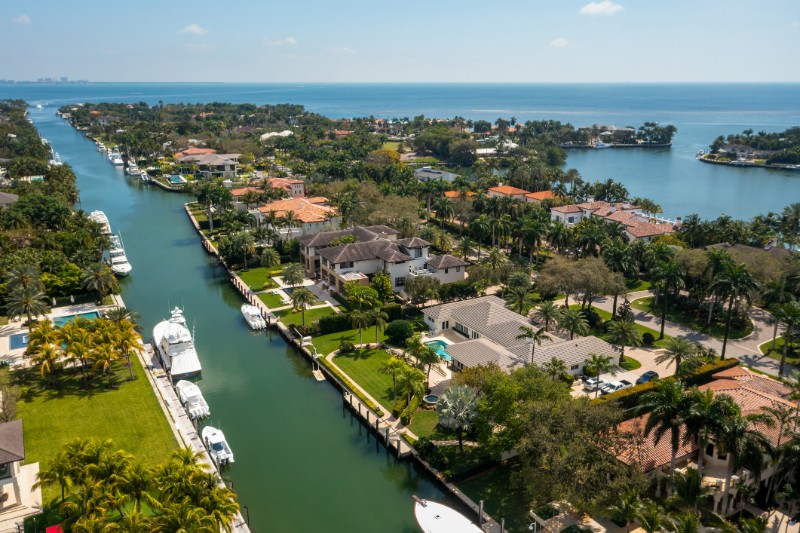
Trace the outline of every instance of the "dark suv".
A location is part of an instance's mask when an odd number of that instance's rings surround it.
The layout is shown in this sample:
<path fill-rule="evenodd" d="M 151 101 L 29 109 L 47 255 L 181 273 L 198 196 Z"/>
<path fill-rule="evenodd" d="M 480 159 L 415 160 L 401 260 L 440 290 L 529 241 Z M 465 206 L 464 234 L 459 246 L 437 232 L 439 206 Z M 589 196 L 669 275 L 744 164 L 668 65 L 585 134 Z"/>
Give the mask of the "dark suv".
<path fill-rule="evenodd" d="M 636 384 L 643 384 L 659 378 L 659 374 L 654 371 L 647 371 L 640 376 L 636 381 Z"/>

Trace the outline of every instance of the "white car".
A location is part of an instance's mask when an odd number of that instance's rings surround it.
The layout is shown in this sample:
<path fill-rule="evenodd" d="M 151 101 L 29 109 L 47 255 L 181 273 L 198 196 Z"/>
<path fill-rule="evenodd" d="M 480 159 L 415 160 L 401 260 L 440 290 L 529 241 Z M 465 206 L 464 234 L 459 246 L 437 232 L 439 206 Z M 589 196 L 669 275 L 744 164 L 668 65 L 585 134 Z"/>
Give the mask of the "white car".
<path fill-rule="evenodd" d="M 599 389 L 603 395 L 610 394 L 618 391 L 632 386 L 631 382 L 624 380 L 607 383 Z"/>
<path fill-rule="evenodd" d="M 588 391 L 594 391 L 600 389 L 608 383 L 598 377 L 589 377 L 584 383 L 584 389 Z"/>

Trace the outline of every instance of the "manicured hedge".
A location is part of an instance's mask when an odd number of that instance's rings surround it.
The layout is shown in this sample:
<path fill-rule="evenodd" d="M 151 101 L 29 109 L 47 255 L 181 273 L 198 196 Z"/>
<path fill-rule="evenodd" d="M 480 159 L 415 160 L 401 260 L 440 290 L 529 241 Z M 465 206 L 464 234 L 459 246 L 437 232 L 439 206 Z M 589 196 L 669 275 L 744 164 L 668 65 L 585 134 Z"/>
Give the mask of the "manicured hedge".
<path fill-rule="evenodd" d="M 388 303 L 380 309 L 387 314 L 389 322 L 396 320 L 402 319 L 402 306 L 397 303 Z"/>
<path fill-rule="evenodd" d="M 402 423 L 405 425 L 409 425 L 412 417 L 419 407 L 422 400 L 422 395 L 418 395 L 413 397 L 411 402 L 402 413 L 400 418 Z"/>
<path fill-rule="evenodd" d="M 348 312 L 321 317 L 318 322 L 321 335 L 346 331 L 352 329 L 352 320 Z"/>
<path fill-rule="evenodd" d="M 622 408 L 628 410 L 638 406 L 641 396 L 655 389 L 661 381 L 670 380 L 674 380 L 674 377 L 669 377 L 662 380 L 655 380 L 600 397 L 592 400 L 593 403 L 598 403 L 610 401 L 618 401 Z M 713 375 L 724 370 L 737 366 L 740 362 L 736 359 L 727 359 L 703 365 L 695 370 L 694 372 L 683 379 L 687 386 L 701 385 L 709 382 L 713 379 Z"/>
<path fill-rule="evenodd" d="M 407 398 L 405 394 L 401 394 L 397 399 L 394 405 L 392 410 L 392 414 L 395 418 L 399 418 L 400 416 L 405 410 L 408 405 Z"/>

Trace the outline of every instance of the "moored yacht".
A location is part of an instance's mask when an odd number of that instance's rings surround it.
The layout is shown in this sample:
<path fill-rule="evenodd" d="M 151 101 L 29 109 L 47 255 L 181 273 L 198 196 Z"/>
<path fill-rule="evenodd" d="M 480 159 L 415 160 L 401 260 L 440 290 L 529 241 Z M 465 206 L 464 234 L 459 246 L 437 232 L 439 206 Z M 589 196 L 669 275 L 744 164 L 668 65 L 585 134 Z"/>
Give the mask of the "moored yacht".
<path fill-rule="evenodd" d="M 89 219 L 95 222 L 101 226 L 101 232 L 107 235 L 111 234 L 111 229 L 110 224 L 107 217 L 104 212 L 99 210 L 95 210 L 90 213 Z"/>
<path fill-rule="evenodd" d="M 255 306 L 248 304 L 243 304 L 241 307 L 241 311 L 244 318 L 249 327 L 254 330 L 266 329 L 267 325 L 265 320 L 262 316 L 260 310 Z"/>
<path fill-rule="evenodd" d="M 187 380 L 180 380 L 175 386 L 180 400 L 182 404 L 187 410 L 191 419 L 200 419 L 210 416 L 210 409 L 197 385 Z"/>
<path fill-rule="evenodd" d="M 169 372 L 173 379 L 195 376 L 201 373 L 201 365 L 195 347 L 192 335 L 187 326 L 182 310 L 176 307 L 172 311 L 169 319 L 160 322 L 153 328 L 153 344 L 163 367 Z"/>
<path fill-rule="evenodd" d="M 414 511 L 417 522 L 424 533 L 482 533 L 482 529 L 460 513 L 451 508 L 440 503 L 419 498 L 414 495 L 415 504 Z"/>
<path fill-rule="evenodd" d="M 120 166 L 124 165 L 124 162 L 119 151 L 118 147 L 114 147 L 108 154 L 109 161 L 116 166 Z"/>
<path fill-rule="evenodd" d="M 131 161 L 130 161 L 127 168 L 126 169 L 126 173 L 130 176 L 138 176 L 140 175 L 140 171 L 138 167 L 135 162 Z"/>
<path fill-rule="evenodd" d="M 53 152 L 52 158 L 49 161 L 49 165 L 54 166 L 59 166 L 63 164 L 60 158 L 60 156 L 58 152 Z"/>
<path fill-rule="evenodd" d="M 612 145 L 599 140 L 597 140 L 594 145 L 595 150 L 596 149 L 605 149 L 610 148 L 613 146 Z"/>
<path fill-rule="evenodd" d="M 211 457 L 216 465 L 223 466 L 234 462 L 233 452 L 228 444 L 222 431 L 216 428 L 209 426 L 203 428 L 201 435 Z"/>
<path fill-rule="evenodd" d="M 109 257 L 108 262 L 114 275 L 125 276 L 131 272 L 132 268 L 126 256 L 126 253 L 122 244 L 121 238 L 115 235 L 110 235 L 111 247 L 109 250 Z"/>

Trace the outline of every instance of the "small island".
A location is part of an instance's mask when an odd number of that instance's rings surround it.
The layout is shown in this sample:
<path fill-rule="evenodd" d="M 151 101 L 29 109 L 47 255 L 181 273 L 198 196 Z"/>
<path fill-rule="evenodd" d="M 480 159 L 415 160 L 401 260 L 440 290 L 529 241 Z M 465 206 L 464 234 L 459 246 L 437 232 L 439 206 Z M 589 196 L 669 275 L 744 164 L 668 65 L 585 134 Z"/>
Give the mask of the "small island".
<path fill-rule="evenodd" d="M 794 127 L 781 132 L 768 133 L 762 130 L 755 134 L 752 129 L 746 129 L 740 134 L 732 134 L 725 137 L 721 135 L 714 140 L 708 153 L 702 150 L 697 154 L 697 158 L 704 163 L 719 164 L 740 167 L 757 167 L 800 172 L 800 127 Z"/>

